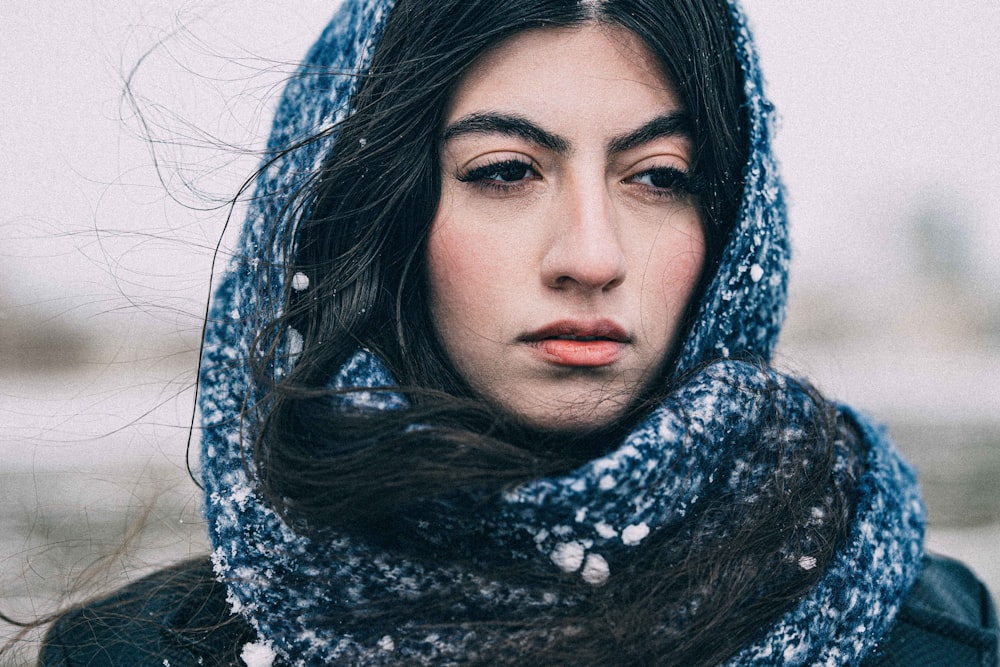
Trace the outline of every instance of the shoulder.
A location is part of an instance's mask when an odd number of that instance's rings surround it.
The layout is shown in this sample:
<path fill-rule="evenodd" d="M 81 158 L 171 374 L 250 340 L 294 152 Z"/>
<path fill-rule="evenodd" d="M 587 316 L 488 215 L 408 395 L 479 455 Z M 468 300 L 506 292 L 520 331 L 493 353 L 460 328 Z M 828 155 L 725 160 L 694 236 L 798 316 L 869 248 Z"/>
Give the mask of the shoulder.
<path fill-rule="evenodd" d="M 998 622 L 996 610 L 989 592 L 968 568 L 956 561 L 939 556 L 929 555 L 924 557 L 921 575 L 908 594 L 894 624 L 876 656 L 865 664 L 871 667 L 889 667 L 909 665 L 962 667 L 966 665 L 980 667 L 998 667 Z"/>
<path fill-rule="evenodd" d="M 236 665 L 241 645 L 253 639 L 253 632 L 241 618 L 231 615 L 224 586 L 216 581 L 208 559 L 183 563 L 157 572 L 133 583 L 105 598 L 70 610 L 56 621 L 46 635 L 39 663 L 42 667 L 89 665 L 149 665 L 177 667 L 191 665 Z"/>

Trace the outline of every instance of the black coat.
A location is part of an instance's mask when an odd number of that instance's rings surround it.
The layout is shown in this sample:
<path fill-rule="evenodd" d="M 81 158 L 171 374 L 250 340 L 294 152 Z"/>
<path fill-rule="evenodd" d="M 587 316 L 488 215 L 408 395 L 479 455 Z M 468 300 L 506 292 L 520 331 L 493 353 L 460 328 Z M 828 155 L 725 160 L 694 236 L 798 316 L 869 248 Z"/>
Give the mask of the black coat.
<path fill-rule="evenodd" d="M 40 664 L 44 667 L 117 666 L 121 665 L 171 667 L 242 665 L 239 654 L 244 643 L 256 641 L 254 631 L 239 617 L 231 615 L 224 586 L 215 581 L 208 560 L 198 560 L 160 571 L 140 580 L 105 599 L 67 613 L 56 622 L 45 639 Z M 924 559 L 922 574 L 909 594 L 887 638 L 876 653 L 864 663 L 865 667 L 998 667 L 998 616 L 988 591 L 962 563 L 930 555 Z"/>

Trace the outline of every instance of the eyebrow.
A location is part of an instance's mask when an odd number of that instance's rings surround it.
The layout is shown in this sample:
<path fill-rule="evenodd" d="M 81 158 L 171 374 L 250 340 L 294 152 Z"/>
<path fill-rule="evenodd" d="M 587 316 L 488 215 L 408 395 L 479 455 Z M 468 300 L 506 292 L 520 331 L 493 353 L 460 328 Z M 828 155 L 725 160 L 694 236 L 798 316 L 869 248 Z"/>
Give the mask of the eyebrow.
<path fill-rule="evenodd" d="M 545 131 L 522 116 L 510 114 L 488 113 L 475 113 L 464 116 L 446 127 L 442 134 L 442 143 L 459 136 L 467 134 L 498 134 L 518 137 L 532 143 L 557 153 L 565 153 L 569 151 L 570 145 L 566 139 Z"/>
<path fill-rule="evenodd" d="M 679 110 L 658 116 L 637 129 L 610 141 L 608 147 L 608 154 L 621 153 L 659 138 L 672 137 L 677 136 L 690 139 L 693 134 L 693 124 L 689 115 L 685 112 Z"/>
<path fill-rule="evenodd" d="M 441 139 L 442 143 L 466 134 L 499 134 L 517 137 L 546 149 L 559 153 L 568 153 L 572 145 L 567 139 L 544 130 L 520 115 L 491 113 L 475 113 L 464 116 L 446 127 L 442 133 Z M 692 137 L 692 121 L 687 113 L 677 110 L 656 117 L 635 130 L 611 139 L 608 144 L 608 154 L 617 154 L 662 137 L 678 136 L 688 138 Z"/>

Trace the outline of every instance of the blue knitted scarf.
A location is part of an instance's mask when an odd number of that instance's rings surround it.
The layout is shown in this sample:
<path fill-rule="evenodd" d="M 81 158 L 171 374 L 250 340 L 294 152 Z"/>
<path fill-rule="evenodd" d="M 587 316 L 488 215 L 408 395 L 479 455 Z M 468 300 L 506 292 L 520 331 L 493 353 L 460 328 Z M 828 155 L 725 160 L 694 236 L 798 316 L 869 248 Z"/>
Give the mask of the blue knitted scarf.
<path fill-rule="evenodd" d="M 533 618 L 575 603 L 544 584 L 545 578 L 579 577 L 582 586 L 605 586 L 656 532 L 680 525 L 697 505 L 713 494 L 741 495 L 774 470 L 761 464 L 735 475 L 750 460 L 768 425 L 768 442 L 792 443 L 817 410 L 806 389 L 793 379 L 735 358 L 770 358 L 784 314 L 789 251 L 781 187 L 769 147 L 771 107 L 764 98 L 757 59 L 742 15 L 734 4 L 732 12 L 750 119 L 751 150 L 740 217 L 717 274 L 702 296 L 697 317 L 678 358 L 679 387 L 608 453 L 563 476 L 535 479 L 495 498 L 476 498 L 475 512 L 463 512 L 461 499 L 424 508 L 405 519 L 427 534 L 445 536 L 450 543 L 475 538 L 497 570 L 516 562 L 537 574 L 531 587 L 489 577 L 490 567 L 471 569 L 407 558 L 347 534 L 305 535 L 283 521 L 256 488 L 242 448 L 254 425 L 236 418 L 254 401 L 248 361 L 253 334 L 276 317 L 285 285 L 283 250 L 270 242 L 290 221 L 282 196 L 319 165 L 330 145 L 312 141 L 274 161 L 260 176 L 237 254 L 217 290 L 207 334 L 199 396 L 203 423 L 202 472 L 216 574 L 227 584 L 231 607 L 258 631 L 258 641 L 243 648 L 248 664 L 448 664 L 512 638 L 457 622 L 428 625 L 407 615 L 407 606 L 424 597 L 461 595 L 470 618 Z M 859 433 L 861 454 L 849 532 L 817 584 L 757 640 L 730 658 L 730 665 L 858 665 L 885 634 L 917 573 L 922 549 L 923 509 L 913 474 L 881 431 L 845 406 L 839 410 Z M 283 95 L 269 145 L 274 153 L 345 118 L 353 79 L 322 75 L 331 71 L 356 71 L 366 65 L 391 10 L 391 0 L 346 0 Z M 376 357 L 362 349 L 332 378 L 331 387 L 384 388 L 395 382 Z M 345 405 L 364 410 L 405 410 L 406 400 L 389 390 L 346 394 Z M 788 545 L 787 560 L 803 570 L 816 566 L 807 543 Z M 846 476 L 848 463 L 842 452 L 835 469 Z M 773 433 L 773 411 L 783 432 Z"/>

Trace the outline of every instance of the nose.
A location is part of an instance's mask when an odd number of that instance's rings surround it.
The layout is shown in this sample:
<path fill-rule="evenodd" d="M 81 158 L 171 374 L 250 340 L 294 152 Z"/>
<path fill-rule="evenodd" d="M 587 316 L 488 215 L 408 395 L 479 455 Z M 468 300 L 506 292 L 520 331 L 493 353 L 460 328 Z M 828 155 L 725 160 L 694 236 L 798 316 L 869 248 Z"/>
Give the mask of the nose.
<path fill-rule="evenodd" d="M 579 182 L 572 184 L 557 204 L 551 218 L 556 223 L 552 225 L 549 243 L 541 264 L 542 279 L 547 286 L 561 290 L 604 291 L 612 289 L 625 281 L 626 261 L 610 201 L 603 180 L 594 179 L 591 183 Z"/>

